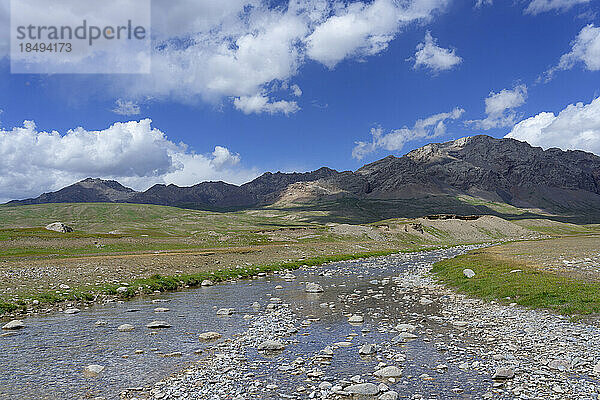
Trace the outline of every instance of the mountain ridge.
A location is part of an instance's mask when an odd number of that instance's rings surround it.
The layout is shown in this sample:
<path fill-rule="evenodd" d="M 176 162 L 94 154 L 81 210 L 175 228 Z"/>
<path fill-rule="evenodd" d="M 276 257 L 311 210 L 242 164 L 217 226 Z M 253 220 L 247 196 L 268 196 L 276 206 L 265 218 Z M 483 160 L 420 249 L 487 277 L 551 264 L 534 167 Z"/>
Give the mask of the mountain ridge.
<path fill-rule="evenodd" d="M 542 209 L 551 212 L 567 213 L 587 209 L 600 212 L 600 157 L 578 150 L 542 149 L 514 139 L 497 139 L 483 134 L 442 143 L 431 143 L 412 151 L 401 157 L 389 156 L 363 166 L 355 171 L 338 171 L 325 167 L 306 173 L 266 173 L 249 182 L 239 186 L 222 182 L 204 182 L 188 187 L 158 184 L 142 192 L 136 192 L 116 182 L 89 178 L 52 193 L 46 193 L 34 199 L 18 200 L 7 203 L 13 205 L 70 202 L 120 202 L 165 205 L 192 208 L 248 208 L 275 204 L 308 203 L 346 198 L 370 200 L 422 199 L 445 196 L 470 196 L 488 201 L 504 203 L 517 207 Z"/>

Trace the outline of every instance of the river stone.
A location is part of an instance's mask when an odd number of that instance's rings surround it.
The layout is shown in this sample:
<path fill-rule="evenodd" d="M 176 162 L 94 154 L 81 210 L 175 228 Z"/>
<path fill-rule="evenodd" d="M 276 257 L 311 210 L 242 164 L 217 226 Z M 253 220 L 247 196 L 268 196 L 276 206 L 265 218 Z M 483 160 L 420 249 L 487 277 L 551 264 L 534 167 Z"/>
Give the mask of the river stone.
<path fill-rule="evenodd" d="M 128 287 L 124 286 L 121 286 L 116 289 L 116 291 L 117 293 L 122 294 L 128 291 Z"/>
<path fill-rule="evenodd" d="M 221 338 L 221 334 L 220 334 L 216 332 L 204 332 L 199 335 L 199 339 L 202 341 L 209 341 L 216 340 L 220 338 Z"/>
<path fill-rule="evenodd" d="M 600 376 L 600 361 L 594 366 L 593 371 L 593 373 L 596 375 Z"/>
<path fill-rule="evenodd" d="M 377 385 L 370 383 L 362 383 L 358 384 L 351 385 L 345 388 L 344 387 L 344 391 L 351 394 L 362 395 L 371 395 L 373 396 L 379 394 L 379 389 Z"/>
<path fill-rule="evenodd" d="M 201 286 L 205 286 L 204 287 L 208 286 L 212 286 L 215 284 L 210 280 L 203 280 L 201 284 Z"/>
<path fill-rule="evenodd" d="M 416 339 L 419 337 L 409 332 L 401 332 L 399 335 L 394 338 L 394 341 L 402 341 L 402 342 Z"/>
<path fill-rule="evenodd" d="M 158 307 L 154 309 L 154 312 L 158 313 L 163 312 L 168 312 L 171 310 L 168 308 L 162 307 Z"/>
<path fill-rule="evenodd" d="M 22 320 L 13 320 L 2 326 L 2 329 L 7 330 L 16 330 L 24 328 L 25 326 Z"/>
<path fill-rule="evenodd" d="M 571 365 L 570 364 L 567 360 L 561 359 L 557 359 L 549 362 L 548 367 L 552 369 L 563 371 L 569 370 Z"/>
<path fill-rule="evenodd" d="M 105 368 L 104 366 L 98 365 L 88 365 L 88 366 L 84 368 L 84 375 L 88 377 L 94 377 L 101 373 Z"/>
<path fill-rule="evenodd" d="M 259 344 L 257 348 L 260 351 L 277 351 L 282 350 L 286 347 L 283 344 L 277 341 L 273 340 L 265 340 L 265 341 Z"/>
<path fill-rule="evenodd" d="M 379 396 L 378 400 L 396 400 L 399 398 L 399 394 L 397 392 L 393 391 L 388 391 Z"/>
<path fill-rule="evenodd" d="M 153 329 L 166 328 L 170 328 L 171 326 L 170 324 L 165 321 L 153 321 L 145 326 L 148 328 Z"/>
<path fill-rule="evenodd" d="M 291 280 L 296 279 L 296 276 L 290 273 L 287 273 L 281 277 L 285 280 Z"/>
<path fill-rule="evenodd" d="M 314 283 L 307 283 L 306 286 L 305 291 L 308 293 L 319 293 L 324 291 L 322 287 L 318 284 Z"/>
<path fill-rule="evenodd" d="M 125 332 L 129 332 L 134 330 L 134 326 L 130 324 L 123 324 L 117 327 L 118 331 Z"/>
<path fill-rule="evenodd" d="M 467 278 L 473 278 L 475 276 L 475 272 L 471 269 L 464 269 L 463 271 L 463 275 Z"/>
<path fill-rule="evenodd" d="M 233 308 L 222 308 L 218 310 L 216 314 L 218 316 L 229 316 L 234 314 L 235 313 L 235 309 Z"/>
<path fill-rule="evenodd" d="M 427 298 L 421 298 L 419 302 L 421 305 L 425 306 L 429 305 L 433 303 L 433 301 Z"/>
<path fill-rule="evenodd" d="M 514 369 L 509 367 L 501 367 L 496 369 L 495 373 L 492 378 L 492 379 L 497 380 L 505 380 L 514 378 L 515 374 Z"/>
<path fill-rule="evenodd" d="M 381 369 L 377 370 L 374 374 L 376 377 L 384 379 L 391 378 L 397 378 L 402 376 L 402 370 L 399 368 L 395 366 L 389 366 Z"/>
<path fill-rule="evenodd" d="M 45 229 L 48 230 L 57 232 L 62 233 L 66 233 L 73 232 L 73 228 L 70 227 L 61 222 L 55 222 L 46 226 Z"/>
<path fill-rule="evenodd" d="M 359 350 L 359 354 L 362 355 L 370 355 L 376 353 L 376 349 L 374 345 L 370 344 L 364 344 Z"/>
<path fill-rule="evenodd" d="M 63 311 L 65 312 L 63 313 L 68 314 L 76 314 L 80 312 L 80 309 L 76 308 L 69 308 Z"/>
<path fill-rule="evenodd" d="M 397 331 L 402 332 L 407 332 L 411 333 L 415 331 L 417 327 L 411 324 L 401 323 L 403 324 L 398 324 L 395 328 Z"/>
<path fill-rule="evenodd" d="M 363 323 L 364 321 L 364 317 L 361 315 L 353 315 L 349 318 L 348 322 L 351 323 Z"/>
<path fill-rule="evenodd" d="M 108 321 L 104 320 L 97 320 L 95 323 L 96 326 L 104 326 L 108 325 Z"/>

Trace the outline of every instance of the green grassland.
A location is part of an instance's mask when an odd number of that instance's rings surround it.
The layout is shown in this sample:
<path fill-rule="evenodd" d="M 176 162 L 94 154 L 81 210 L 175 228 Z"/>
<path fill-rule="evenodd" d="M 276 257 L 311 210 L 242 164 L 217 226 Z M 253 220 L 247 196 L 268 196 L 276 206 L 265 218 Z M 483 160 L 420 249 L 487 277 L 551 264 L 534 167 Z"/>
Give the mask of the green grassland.
<path fill-rule="evenodd" d="M 449 198 L 435 198 L 436 205 L 405 200 L 391 201 L 365 201 L 348 199 L 312 205 L 274 205 L 262 208 L 226 212 L 204 211 L 151 205 L 100 203 L 48 204 L 25 206 L 0 206 L 0 274 L 0 314 L 31 307 L 35 299 L 42 305 L 67 301 L 88 302 L 100 295 L 114 295 L 120 274 L 127 272 L 130 290 L 118 296 L 125 297 L 157 290 L 161 291 L 196 285 L 204 279 L 218 280 L 234 277 L 247 277 L 261 272 L 400 251 L 412 251 L 478 242 L 521 240 L 508 230 L 478 227 L 477 241 L 443 224 L 416 224 L 416 220 L 409 218 L 429 214 L 440 207 L 448 206 L 448 213 L 467 214 L 486 214 L 491 205 L 471 204 Z M 576 225 L 539 219 L 529 219 L 532 215 L 511 209 L 496 209 L 512 213 L 515 223 L 528 231 L 554 235 L 587 235 L 600 233 L 600 225 Z M 469 293 L 488 298 L 516 297 L 526 306 L 550 305 L 551 294 L 545 301 L 535 300 L 535 294 L 520 296 L 514 285 L 510 291 L 500 285 L 492 286 L 501 292 L 486 291 L 493 278 L 509 267 L 503 264 L 494 266 L 490 260 L 490 276 L 480 289 L 470 288 Z M 575 297 L 558 298 L 555 308 L 562 312 L 594 312 L 596 305 L 575 301 Z M 446 268 L 436 267 L 440 277 L 450 285 L 461 283 L 459 274 L 448 263 Z M 45 225 L 58 220 L 74 228 L 75 232 L 64 234 L 45 230 Z M 66 278 L 72 288 L 65 292 L 55 288 Z M 558 283 L 568 287 L 578 282 L 556 280 L 549 288 L 555 288 Z M 64 271 L 51 278 L 38 278 L 46 271 Z M 18 273 L 22 268 L 30 278 L 20 279 Z M 240 256 L 244 251 L 249 248 L 256 255 Z M 395 218 L 405 211 L 407 218 Z M 414 225 L 421 226 L 422 232 L 415 229 Z M 164 257 L 157 258 L 155 253 L 162 253 Z M 94 272 L 102 264 L 102 272 Z M 447 263 L 468 261 L 458 259 Z"/>
<path fill-rule="evenodd" d="M 512 260 L 494 257 L 484 251 L 474 251 L 468 254 L 436 263 L 433 268 L 432 272 L 439 280 L 463 293 L 489 300 L 493 300 L 509 303 L 513 302 L 526 307 L 549 309 L 566 315 L 581 314 L 590 314 L 600 312 L 600 283 L 581 280 L 534 268 L 527 264 Z M 477 271 L 475 277 L 469 279 L 464 276 L 463 270 L 467 268 Z"/>

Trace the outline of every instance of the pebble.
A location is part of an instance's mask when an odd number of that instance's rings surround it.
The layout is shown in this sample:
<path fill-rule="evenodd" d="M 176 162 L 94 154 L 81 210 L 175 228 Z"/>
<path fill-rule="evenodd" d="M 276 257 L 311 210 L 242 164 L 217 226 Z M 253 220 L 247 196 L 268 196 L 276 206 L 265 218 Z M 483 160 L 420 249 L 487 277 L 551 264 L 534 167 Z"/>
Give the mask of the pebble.
<path fill-rule="evenodd" d="M 364 321 L 364 317 L 361 315 L 352 315 L 348 320 L 349 323 L 363 323 Z"/>
<path fill-rule="evenodd" d="M 463 275 L 467 278 L 471 279 L 471 278 L 475 277 L 475 272 L 471 269 L 464 269 L 463 271 Z"/>
<path fill-rule="evenodd" d="M 377 395 L 380 391 L 377 385 L 370 383 L 359 383 L 361 384 L 356 384 L 348 386 L 349 387 L 344 388 L 344 391 L 350 394 L 355 395 Z"/>
<path fill-rule="evenodd" d="M 402 370 L 399 368 L 395 366 L 388 366 L 381 369 L 377 370 L 374 374 L 376 377 L 384 379 L 391 378 L 397 378 L 402 376 Z"/>
<path fill-rule="evenodd" d="M 305 288 L 305 292 L 310 293 L 320 293 L 324 291 L 321 285 L 314 283 L 307 283 Z"/>
<path fill-rule="evenodd" d="M 105 367 L 100 365 L 89 365 L 84 368 L 84 375 L 88 377 L 94 377 L 98 375 L 105 370 Z"/>
<path fill-rule="evenodd" d="M 220 334 L 216 332 L 204 332 L 199 335 L 199 339 L 202 341 L 208 341 L 217 340 L 221 338 L 221 334 Z"/>
<path fill-rule="evenodd" d="M 281 342 L 274 340 L 266 340 L 264 341 L 258 345 L 257 349 L 260 351 L 277 351 L 285 349 L 285 347 Z"/>
<path fill-rule="evenodd" d="M 171 326 L 171 325 L 165 321 L 153 321 L 146 325 L 146 327 L 151 329 L 170 328 Z"/>
<path fill-rule="evenodd" d="M 7 330 L 18 330 L 24 328 L 25 326 L 24 322 L 21 320 L 13 320 L 2 326 L 2 329 Z"/>
<path fill-rule="evenodd" d="M 121 324 L 123 325 L 119 325 L 117 329 L 122 332 L 129 332 L 134 330 L 134 326 L 130 324 Z"/>

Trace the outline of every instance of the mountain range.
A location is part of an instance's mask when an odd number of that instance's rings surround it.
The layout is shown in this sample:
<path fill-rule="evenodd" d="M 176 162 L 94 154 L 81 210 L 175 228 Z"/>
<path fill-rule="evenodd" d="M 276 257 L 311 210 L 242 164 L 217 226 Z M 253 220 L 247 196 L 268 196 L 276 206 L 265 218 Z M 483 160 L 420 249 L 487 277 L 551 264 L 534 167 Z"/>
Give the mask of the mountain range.
<path fill-rule="evenodd" d="M 462 212 L 499 213 L 485 204 L 499 204 L 569 217 L 581 217 L 588 222 L 600 222 L 600 157 L 581 151 L 545 150 L 514 139 L 500 139 L 479 135 L 449 142 L 428 144 L 401 157 L 390 156 L 364 166 L 358 170 L 341 172 L 325 167 L 307 173 L 266 173 L 252 181 L 239 186 L 220 182 L 204 182 L 188 187 L 158 184 L 142 192 L 137 192 L 114 181 L 89 178 L 54 192 L 41 194 L 38 198 L 10 201 L 9 205 L 76 202 L 120 202 L 163 205 L 201 209 L 234 209 L 264 206 L 288 206 L 328 204 L 377 205 L 381 217 L 417 215 L 416 205 L 425 212 Z"/>

